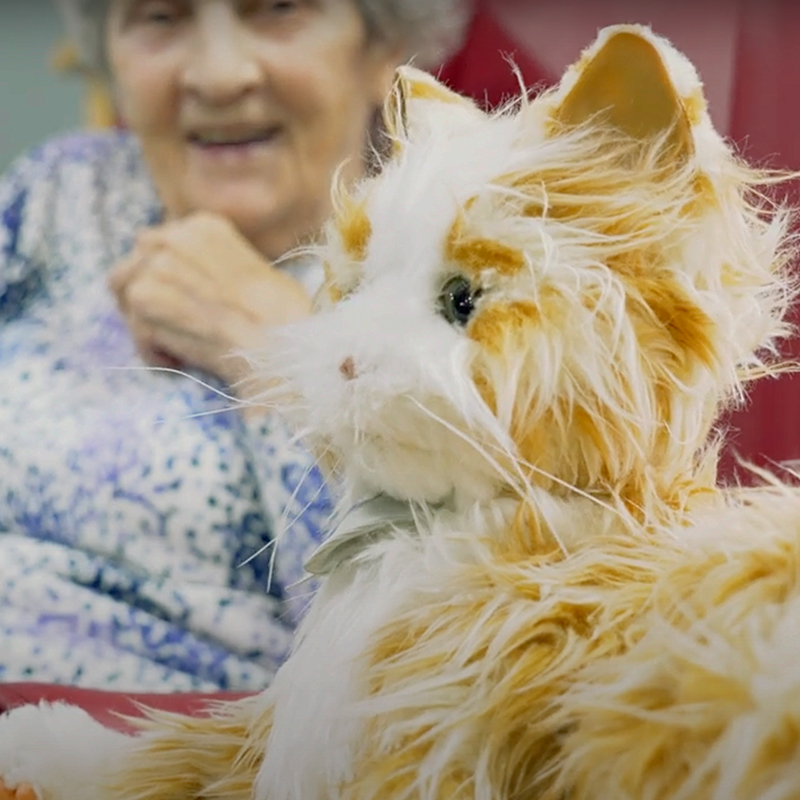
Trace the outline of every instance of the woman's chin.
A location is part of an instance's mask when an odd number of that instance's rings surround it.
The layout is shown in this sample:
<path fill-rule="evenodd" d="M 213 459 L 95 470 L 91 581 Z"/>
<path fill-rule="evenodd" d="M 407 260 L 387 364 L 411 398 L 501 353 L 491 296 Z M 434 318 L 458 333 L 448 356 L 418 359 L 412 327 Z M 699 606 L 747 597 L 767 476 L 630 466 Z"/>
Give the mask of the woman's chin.
<path fill-rule="evenodd" d="M 261 181 L 250 178 L 241 180 L 224 180 L 197 182 L 187 194 L 186 208 L 188 213 L 202 211 L 217 214 L 229 220 L 258 250 L 272 258 L 276 258 L 305 239 L 320 225 L 321 219 L 318 209 L 305 208 L 305 201 L 289 197 L 284 193 L 271 190 Z"/>

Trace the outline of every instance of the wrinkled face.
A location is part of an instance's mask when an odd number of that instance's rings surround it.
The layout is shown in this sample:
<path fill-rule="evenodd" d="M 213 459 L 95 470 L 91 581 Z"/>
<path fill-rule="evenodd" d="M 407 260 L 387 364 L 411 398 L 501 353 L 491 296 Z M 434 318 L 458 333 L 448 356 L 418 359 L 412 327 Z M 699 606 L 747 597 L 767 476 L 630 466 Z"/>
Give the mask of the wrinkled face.
<path fill-rule="evenodd" d="M 402 499 L 463 505 L 535 485 L 550 492 L 611 497 L 639 509 L 657 501 L 678 507 L 691 492 L 704 490 L 696 465 L 718 410 L 759 347 L 778 331 L 781 302 L 779 238 L 782 225 L 754 212 L 747 199 L 753 175 L 737 163 L 710 126 L 692 68 L 660 40 L 626 29 L 601 41 L 555 92 L 502 116 L 488 117 L 422 74 L 403 70 L 387 110 L 388 125 L 397 135 L 395 155 L 380 175 L 340 198 L 320 252 L 328 273 L 317 316 L 287 331 L 273 358 L 294 402 L 288 412 L 323 460 L 337 471 L 356 498 L 380 491 Z M 594 106 L 598 87 L 610 88 L 610 105 Z"/>
<path fill-rule="evenodd" d="M 107 31 L 109 58 L 122 117 L 142 142 L 144 155 L 168 214 L 176 218 L 201 209 L 225 214 L 265 255 L 275 258 L 319 226 L 329 210 L 329 190 L 333 173 L 343 161 L 345 178 L 360 175 L 367 129 L 389 86 L 398 54 L 382 42 L 367 41 L 363 20 L 353 0 L 112 0 Z"/>

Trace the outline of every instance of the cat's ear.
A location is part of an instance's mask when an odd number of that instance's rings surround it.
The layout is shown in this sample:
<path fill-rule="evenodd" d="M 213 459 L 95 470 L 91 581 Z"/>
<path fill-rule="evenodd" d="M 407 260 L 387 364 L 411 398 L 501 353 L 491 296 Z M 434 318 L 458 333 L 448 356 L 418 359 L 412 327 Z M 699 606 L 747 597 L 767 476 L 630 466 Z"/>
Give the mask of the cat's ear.
<path fill-rule="evenodd" d="M 472 100 L 455 92 L 426 72 L 404 64 L 397 69 L 393 86 L 383 108 L 384 127 L 389 136 L 396 141 L 412 137 L 420 131 L 429 130 L 432 125 L 446 124 L 449 128 L 472 122 L 485 116 Z"/>
<path fill-rule="evenodd" d="M 691 124 L 680 92 L 674 80 L 673 72 L 683 66 L 668 63 L 669 54 L 656 37 L 645 28 L 625 25 L 608 28 L 602 31 L 595 42 L 565 75 L 555 95 L 552 119 L 559 126 L 573 127 L 595 120 L 611 125 L 623 134 L 643 142 L 661 140 L 669 157 L 682 160 L 691 156 L 694 151 Z"/>

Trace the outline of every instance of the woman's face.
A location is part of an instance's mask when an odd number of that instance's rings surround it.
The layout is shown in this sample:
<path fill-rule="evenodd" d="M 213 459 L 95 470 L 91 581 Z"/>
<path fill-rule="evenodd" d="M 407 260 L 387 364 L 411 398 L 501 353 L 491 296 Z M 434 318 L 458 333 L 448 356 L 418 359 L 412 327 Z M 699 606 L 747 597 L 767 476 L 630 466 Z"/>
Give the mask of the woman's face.
<path fill-rule="evenodd" d="M 226 215 L 264 254 L 274 259 L 317 228 L 329 210 L 329 191 L 333 173 L 343 161 L 345 178 L 357 176 L 362 171 L 365 137 L 375 109 L 389 89 L 399 50 L 367 38 L 364 23 L 353 0 L 111 0 L 107 32 L 108 52 L 117 99 L 124 122 L 141 141 L 144 155 L 168 215 L 177 218 L 201 209 Z"/>

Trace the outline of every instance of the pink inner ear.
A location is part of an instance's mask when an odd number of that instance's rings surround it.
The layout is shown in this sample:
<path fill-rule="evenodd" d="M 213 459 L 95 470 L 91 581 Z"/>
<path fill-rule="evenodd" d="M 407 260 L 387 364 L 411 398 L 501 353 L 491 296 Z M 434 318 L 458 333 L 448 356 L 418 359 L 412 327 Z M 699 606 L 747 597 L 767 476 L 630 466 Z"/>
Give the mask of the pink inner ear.
<path fill-rule="evenodd" d="M 401 70 L 397 70 L 392 88 L 384 104 L 382 116 L 383 127 L 391 138 L 406 134 L 407 111 L 406 106 L 406 94 Z"/>
<path fill-rule="evenodd" d="M 415 126 L 415 117 L 423 120 L 426 110 L 436 106 L 451 106 L 479 118 L 484 114 L 472 99 L 454 91 L 428 73 L 408 66 L 401 66 L 397 71 L 393 87 L 384 105 L 383 114 L 383 123 L 390 137 L 399 137 L 411 135 Z"/>
<path fill-rule="evenodd" d="M 577 81 L 554 113 L 555 120 L 570 126 L 580 125 L 599 115 L 605 121 L 621 132 L 643 142 L 667 135 L 666 147 L 671 157 L 692 155 L 693 145 L 690 124 L 663 60 L 655 45 L 639 34 L 620 30 L 603 43 L 597 52 L 585 57 L 587 63 L 577 65 L 581 71 Z"/>

